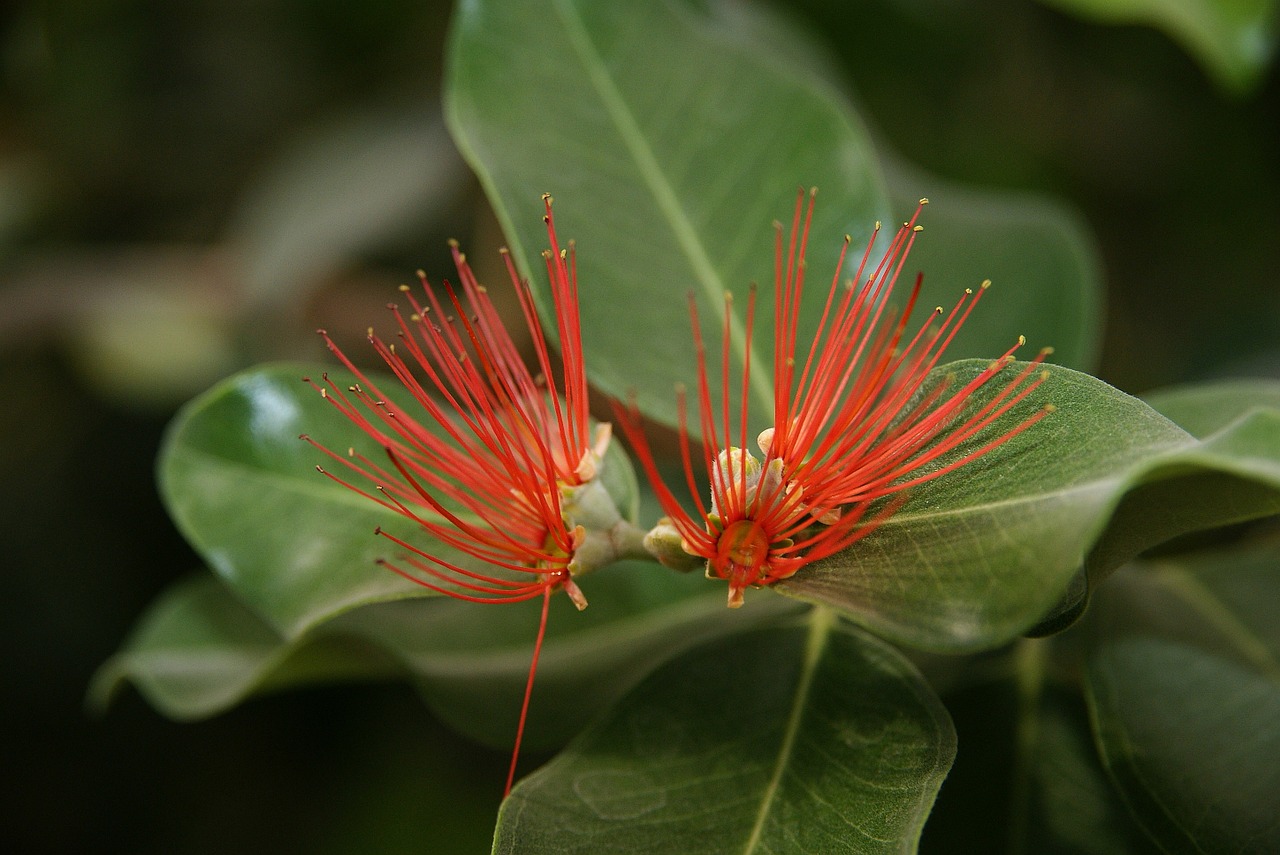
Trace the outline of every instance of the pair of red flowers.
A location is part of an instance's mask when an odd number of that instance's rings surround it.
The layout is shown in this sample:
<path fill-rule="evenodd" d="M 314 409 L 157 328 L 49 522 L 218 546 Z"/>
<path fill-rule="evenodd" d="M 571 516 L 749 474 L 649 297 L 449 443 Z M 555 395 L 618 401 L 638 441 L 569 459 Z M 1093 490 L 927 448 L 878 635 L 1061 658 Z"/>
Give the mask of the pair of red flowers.
<path fill-rule="evenodd" d="M 679 390 L 679 447 L 696 514 L 683 507 L 659 474 L 634 404 L 613 410 L 667 514 L 643 539 L 643 547 L 661 562 L 681 569 L 705 563 L 707 576 L 728 581 L 730 607 L 741 605 L 744 589 L 772 584 L 868 535 L 899 506 L 905 490 L 973 461 L 1042 418 L 1046 408 L 940 464 L 939 459 L 975 438 L 1041 383 L 1044 350 L 1030 363 L 1006 372 L 1017 345 L 959 388 L 924 382 L 986 288 L 966 292 L 949 313 L 939 308 L 913 333 L 907 326 L 922 283 L 919 275 L 901 312 L 887 304 L 919 229 L 914 217 L 900 228 L 879 263 L 871 264 L 874 233 L 848 286 L 841 286 L 847 236 L 812 343 L 798 348 L 797 339 L 814 194 L 798 195 L 789 237 L 775 227 L 773 426 L 754 439 L 762 458 L 747 450 L 749 363 L 743 367 L 736 408 L 730 397 L 731 296 L 725 297 L 719 396 L 713 395 L 701 325 L 690 299 L 697 353 L 699 453 L 690 437 L 684 389 Z M 327 345 L 359 381 L 344 390 L 325 377 L 319 391 L 385 450 L 386 461 L 321 449 L 348 468 L 349 478 L 325 474 L 411 520 L 431 536 L 432 546 L 421 548 L 383 529 L 377 532 L 397 544 L 403 556 L 384 566 L 436 592 L 474 602 L 505 603 L 543 597 L 543 610 L 520 718 L 523 727 L 552 592 L 562 588 L 580 609 L 587 605 L 574 577 L 641 549 L 640 533 L 618 515 L 599 480 L 610 438 L 609 424 L 590 426 L 573 243 L 563 250 L 557 240 L 549 195 L 544 197 L 550 250 L 543 253 L 551 285 L 560 354 L 556 370 L 528 288 L 504 250 L 506 265 L 534 345 L 536 370 L 531 373 L 461 251 L 453 247 L 460 285 L 445 284 L 443 299 L 424 283 L 425 304 L 402 285 L 413 312 L 392 306 L 400 342 L 389 345 L 370 331 L 369 340 L 421 412 L 411 415 L 398 408 L 325 336 Z M 1003 385 L 978 407 L 969 403 L 973 392 L 999 376 Z M 747 301 L 745 332 L 748 353 L 757 308 L 754 288 Z M 711 484 L 709 505 L 699 497 L 699 474 Z M 519 732 L 506 787 L 510 790 L 519 748 Z"/>

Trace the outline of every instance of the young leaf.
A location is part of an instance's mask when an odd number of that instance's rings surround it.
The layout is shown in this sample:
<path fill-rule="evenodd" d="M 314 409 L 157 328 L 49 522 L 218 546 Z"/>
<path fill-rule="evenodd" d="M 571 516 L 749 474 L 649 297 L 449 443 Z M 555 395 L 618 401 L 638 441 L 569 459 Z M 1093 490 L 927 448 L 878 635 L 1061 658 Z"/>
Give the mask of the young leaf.
<path fill-rule="evenodd" d="M 1106 765 L 1135 815 L 1167 852 L 1280 852 L 1280 824 L 1276 823 L 1275 802 L 1280 782 L 1280 644 L 1280 559 L 1274 547 L 1152 565 L 1135 565 L 1118 574 L 1098 592 L 1090 620 L 1092 642 L 1087 657 L 1086 686 L 1097 737 Z"/>
<path fill-rule="evenodd" d="M 494 853 L 723 853 L 859 853 L 912 851 L 932 801 L 955 753 L 954 732 L 945 710 L 915 669 L 893 649 L 857 630 L 836 625 L 829 611 L 817 610 L 804 625 L 739 634 L 695 649 L 660 669 L 547 766 L 518 785 L 500 811 Z"/>
<path fill-rule="evenodd" d="M 1086 569 L 1095 581 L 1140 552 L 1177 535 L 1280 513 L 1280 410 L 1258 409 L 1204 440 L 1198 440 L 1141 402 L 1085 374 L 1054 367 L 1036 393 L 992 428 L 992 436 L 1018 423 L 1047 401 L 1058 408 L 1038 424 L 964 467 L 916 487 L 907 503 L 871 536 L 842 553 L 814 564 L 775 587 L 803 599 L 829 604 L 880 634 L 907 645 L 940 650 L 975 649 L 998 645 L 1037 624 L 1062 598 L 1076 574 Z M 950 373 L 961 383 L 987 364 L 970 360 L 938 369 L 937 380 Z M 984 388 L 975 395 L 975 407 L 991 392 Z"/>
<path fill-rule="evenodd" d="M 816 270 L 830 270 L 846 232 L 862 241 L 887 210 L 879 171 L 866 134 L 836 94 L 811 74 L 722 35 L 718 26 L 684 5 L 541 0 L 518 4 L 480 1 L 461 4 L 455 12 L 446 86 L 446 114 L 456 140 L 484 185 L 517 258 L 527 259 L 543 242 L 530 215 L 543 191 L 557 196 L 557 228 L 564 237 L 576 239 L 583 297 L 581 313 L 587 368 L 594 385 L 621 399 L 634 390 L 644 413 L 674 424 L 673 383 L 689 379 L 695 356 L 685 308 L 692 292 L 709 319 L 719 317 L 726 290 L 744 297 L 750 283 L 772 277 L 773 220 L 789 217 L 797 185 L 821 188 L 812 258 Z M 753 367 L 760 403 L 771 402 L 766 342 Z M 808 307 L 812 324 L 822 309 L 818 300 Z M 735 342 L 739 358 L 745 353 L 739 325 Z"/>

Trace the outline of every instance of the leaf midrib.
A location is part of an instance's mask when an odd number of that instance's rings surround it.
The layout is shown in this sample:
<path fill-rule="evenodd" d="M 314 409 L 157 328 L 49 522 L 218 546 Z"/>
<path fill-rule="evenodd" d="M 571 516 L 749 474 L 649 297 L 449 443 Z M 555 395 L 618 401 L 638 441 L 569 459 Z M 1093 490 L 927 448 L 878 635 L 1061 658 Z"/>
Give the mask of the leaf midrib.
<path fill-rule="evenodd" d="M 675 239 L 691 267 L 701 291 L 721 322 L 726 320 L 725 294 L 728 290 L 660 165 L 652 148 L 622 95 L 606 71 L 604 62 L 594 48 L 590 35 L 570 0 L 552 0 L 564 26 L 563 30 L 582 67 L 661 213 L 665 216 Z M 732 349 L 743 365 L 750 359 L 751 369 L 750 385 L 763 406 L 771 413 L 775 398 L 771 372 L 762 365 L 754 349 L 747 353 L 745 330 L 740 317 L 728 312 L 728 324 Z"/>
<path fill-rule="evenodd" d="M 783 738 L 773 772 L 763 792 L 759 809 L 750 834 L 743 849 L 743 855 L 750 855 L 758 851 L 771 808 L 780 788 L 782 778 L 792 755 L 797 735 L 800 731 L 814 676 L 825 651 L 827 640 L 835 623 L 834 611 L 823 607 L 815 607 L 810 614 L 809 629 L 801 671 L 792 706 L 783 733 Z"/>

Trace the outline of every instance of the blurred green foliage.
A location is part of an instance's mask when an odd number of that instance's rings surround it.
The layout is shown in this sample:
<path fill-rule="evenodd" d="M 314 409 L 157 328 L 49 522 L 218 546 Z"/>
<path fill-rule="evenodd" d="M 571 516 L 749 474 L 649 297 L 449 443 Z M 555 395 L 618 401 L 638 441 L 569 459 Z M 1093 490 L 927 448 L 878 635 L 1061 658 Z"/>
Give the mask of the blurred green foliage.
<path fill-rule="evenodd" d="M 0 546 L 10 587 L 0 613 L 5 660 L 3 816 L 0 837 L 22 852 L 420 851 L 427 835 L 443 853 L 442 826 L 458 830 L 454 852 L 486 850 L 506 757 L 456 740 L 402 688 L 337 690 L 264 699 L 200 725 L 169 725 L 133 697 L 102 719 L 86 719 L 81 708 L 84 685 L 157 591 L 199 566 L 155 498 L 151 467 L 162 428 L 178 403 L 230 371 L 269 356 L 308 358 L 320 352 L 309 333 L 318 322 L 357 334 L 410 270 L 445 271 L 450 235 L 481 251 L 499 243 L 496 228 L 475 183 L 436 128 L 448 2 L 46 0 L 0 10 L 0 318 Z M 1030 0 L 887 0 L 851 5 L 795 0 L 778 11 L 815 33 L 828 54 L 804 58 L 829 70 L 857 102 L 883 144 L 949 183 L 1050 194 L 1081 212 L 1100 249 L 1108 313 L 1099 375 L 1129 392 L 1226 373 L 1280 375 L 1280 213 L 1280 81 L 1274 67 L 1259 65 L 1249 86 L 1224 87 L 1163 31 L 1140 26 L 1104 26 Z M 421 161 L 405 156 L 405 139 L 422 140 Z M 348 220 L 307 219 L 336 208 Z"/>

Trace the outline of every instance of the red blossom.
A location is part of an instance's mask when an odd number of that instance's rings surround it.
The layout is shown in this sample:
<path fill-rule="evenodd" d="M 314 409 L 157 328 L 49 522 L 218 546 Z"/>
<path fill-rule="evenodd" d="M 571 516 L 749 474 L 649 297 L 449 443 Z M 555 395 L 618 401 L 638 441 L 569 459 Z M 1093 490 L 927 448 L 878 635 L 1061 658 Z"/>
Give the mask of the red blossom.
<path fill-rule="evenodd" d="M 751 362 L 741 370 L 736 436 L 731 427 L 730 336 L 733 311 L 731 295 L 725 299 L 720 366 L 719 422 L 708 378 L 707 355 L 695 304 L 689 300 L 698 360 L 698 399 L 702 454 L 699 469 L 708 473 L 712 504 L 704 506 L 697 488 L 684 389 L 678 390 L 679 438 L 687 485 L 697 504 L 697 515 L 685 510 L 659 475 L 634 407 L 616 410 L 667 515 L 663 526 L 684 552 L 706 562 L 708 575 L 729 582 L 729 606 L 741 605 L 744 588 L 768 585 L 792 575 L 805 565 L 841 551 L 872 532 L 903 503 L 906 490 L 968 464 L 1034 424 L 1050 410 L 1049 406 L 988 438 L 983 432 L 1040 384 L 1046 373 L 1038 367 L 1050 350 L 1017 369 L 1008 368 L 1023 340 L 958 389 L 945 380 L 926 389 L 925 381 L 989 284 L 965 292 L 949 313 L 940 307 L 908 338 L 907 330 L 923 279 L 918 275 L 901 312 L 888 304 L 916 235 L 919 210 L 899 230 L 874 268 L 870 265 L 879 223 L 848 285 L 840 284 L 849 238 L 841 251 L 812 343 L 802 352 L 796 347 L 814 195 L 811 191 L 807 207 L 800 193 L 788 238 L 776 223 L 774 301 L 774 425 L 757 438 L 763 462 L 746 451 Z M 746 303 L 745 344 L 749 353 L 757 298 L 753 288 Z M 993 381 L 1001 385 L 982 405 L 972 406 L 973 393 Z M 939 466 L 937 461 L 975 438 L 978 444 Z"/>
<path fill-rule="evenodd" d="M 401 401 L 413 403 L 412 412 L 400 408 L 321 330 L 326 345 L 358 380 L 345 388 L 325 375 L 320 383 L 307 380 L 347 418 L 383 448 L 387 460 L 379 462 L 351 448 L 343 455 L 302 437 L 344 467 L 341 475 L 317 466 L 324 475 L 411 521 L 430 537 L 426 547 L 379 527 L 376 533 L 397 545 L 403 557 L 378 562 L 414 583 L 448 596 L 477 603 L 514 603 L 543 596 L 543 608 L 507 785 L 510 789 L 545 627 L 550 593 L 562 587 L 580 609 L 587 603 L 571 576 L 575 554 L 587 535 L 582 525 L 574 524 L 564 507 L 577 489 L 593 479 L 609 437 L 608 424 L 590 434 L 579 322 L 575 255 L 572 243 L 562 251 L 555 232 L 550 197 L 545 196 L 545 220 L 551 249 L 544 253 L 554 306 L 561 356 L 555 370 L 530 291 L 504 249 L 503 258 L 532 340 L 538 373 L 531 373 L 502 323 L 485 287 L 479 283 L 456 243 L 451 246 L 460 281 L 456 287 L 445 281 L 442 299 L 419 273 L 426 302 L 401 285 L 411 312 L 390 303 L 398 341 L 389 344 L 370 329 L 367 338 L 398 382 Z M 441 554 L 442 546 L 470 558 L 459 561 Z"/>

